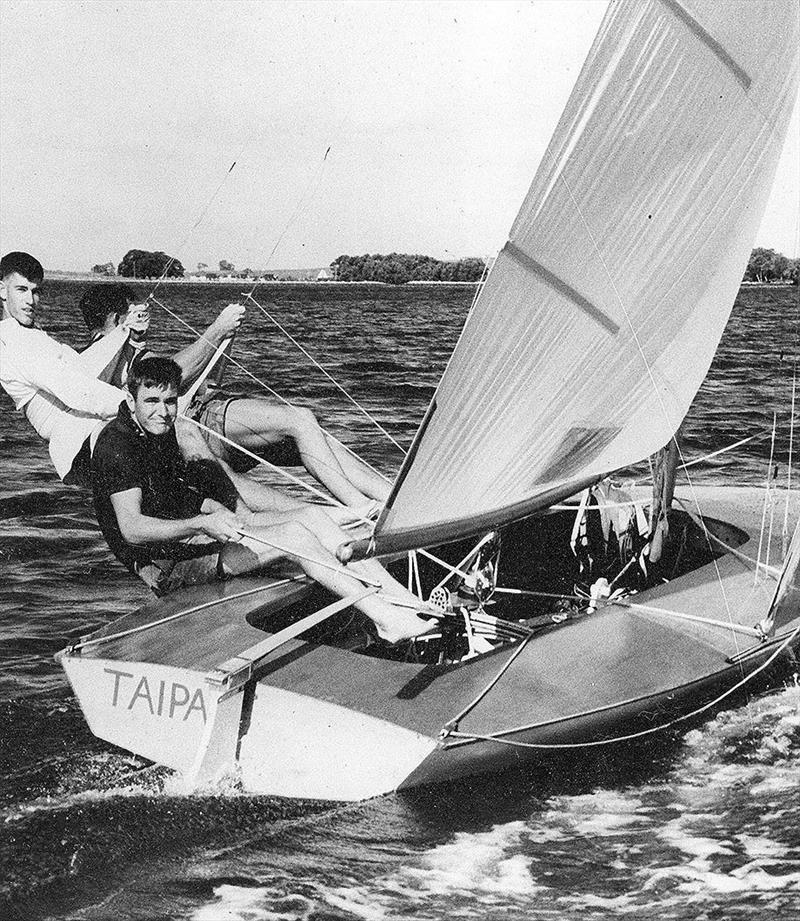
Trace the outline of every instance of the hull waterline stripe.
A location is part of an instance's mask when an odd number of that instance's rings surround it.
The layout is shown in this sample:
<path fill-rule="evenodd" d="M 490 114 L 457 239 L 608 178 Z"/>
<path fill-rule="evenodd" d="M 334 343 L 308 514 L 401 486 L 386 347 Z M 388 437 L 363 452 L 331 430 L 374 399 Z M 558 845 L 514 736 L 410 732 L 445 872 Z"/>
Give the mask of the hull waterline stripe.
<path fill-rule="evenodd" d="M 502 250 L 519 265 L 527 271 L 539 277 L 560 294 L 571 301 L 589 316 L 613 335 L 619 334 L 620 326 L 605 313 L 580 294 L 563 280 L 551 272 L 511 241 L 508 241 Z"/>
<path fill-rule="evenodd" d="M 662 4 L 687 26 L 692 33 L 706 46 L 733 75 L 745 91 L 749 90 L 752 81 L 746 71 L 738 64 L 718 41 L 711 36 L 701 24 L 676 0 L 661 0 Z"/>

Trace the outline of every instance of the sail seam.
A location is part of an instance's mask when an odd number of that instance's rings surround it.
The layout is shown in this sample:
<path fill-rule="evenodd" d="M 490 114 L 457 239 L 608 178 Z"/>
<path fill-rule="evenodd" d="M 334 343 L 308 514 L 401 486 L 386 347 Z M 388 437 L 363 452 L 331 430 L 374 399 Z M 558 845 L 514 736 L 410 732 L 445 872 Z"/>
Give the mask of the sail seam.
<path fill-rule="evenodd" d="M 685 8 L 678 0 L 661 0 L 662 4 L 668 8 L 676 17 L 682 21 L 699 40 L 703 42 L 714 55 L 729 69 L 745 91 L 749 90 L 752 80 L 748 74 L 732 57 L 725 49 Z"/>
<path fill-rule="evenodd" d="M 615 336 L 621 328 L 610 317 L 580 294 L 563 280 L 546 268 L 513 242 L 508 240 L 502 251 L 512 258 L 515 262 L 528 271 L 538 276 L 557 292 L 573 302 L 589 316 Z"/>

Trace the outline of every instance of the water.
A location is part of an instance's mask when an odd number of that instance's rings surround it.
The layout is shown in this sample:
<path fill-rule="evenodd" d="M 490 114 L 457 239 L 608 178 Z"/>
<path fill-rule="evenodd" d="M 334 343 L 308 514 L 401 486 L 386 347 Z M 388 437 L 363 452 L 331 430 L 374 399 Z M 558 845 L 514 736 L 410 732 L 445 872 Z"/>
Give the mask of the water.
<path fill-rule="evenodd" d="M 557 768 L 544 778 L 521 774 L 478 780 L 415 796 L 392 796 L 346 807 L 248 796 L 234 789 L 187 796 L 171 774 L 93 739 L 51 655 L 73 638 L 141 604 L 146 592 L 112 560 L 97 532 L 84 493 L 57 483 L 43 447 L 3 396 L 0 423 L 0 601 L 0 704 L 3 720 L 0 915 L 21 918 L 141 919 L 167 918 L 219 921 L 366 919 L 679 919 L 800 918 L 800 689 L 796 682 L 662 746 Z M 259 288 L 256 295 L 401 444 L 409 443 L 470 306 L 472 288 L 274 287 Z M 762 483 L 769 460 L 773 412 L 779 412 L 775 458 L 785 478 L 789 439 L 788 420 L 798 316 L 797 289 L 750 288 L 742 290 L 717 357 L 686 423 L 685 453 L 697 458 L 753 433 L 762 437 L 691 470 L 696 482 Z M 282 393 L 316 409 L 328 428 L 387 474 L 400 457 L 384 437 L 253 308 L 235 353 L 248 369 Z M 208 324 L 225 299 L 236 299 L 237 289 L 173 286 L 158 292 L 171 309 L 196 326 Z M 81 284 L 48 284 L 44 325 L 58 337 L 78 345 L 82 332 L 76 308 Z M 157 313 L 158 341 L 175 345 L 189 340 L 176 321 Z M 243 373 L 231 378 L 247 387 Z"/>

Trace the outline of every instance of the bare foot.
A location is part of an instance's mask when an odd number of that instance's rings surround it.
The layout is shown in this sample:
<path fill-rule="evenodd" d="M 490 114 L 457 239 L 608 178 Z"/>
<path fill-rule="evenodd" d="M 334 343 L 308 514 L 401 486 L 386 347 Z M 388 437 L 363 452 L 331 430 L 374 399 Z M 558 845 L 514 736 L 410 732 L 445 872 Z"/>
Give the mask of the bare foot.
<path fill-rule="evenodd" d="M 419 614 L 408 611 L 398 611 L 392 617 L 390 622 L 379 623 L 375 621 L 378 634 L 385 641 L 392 644 L 407 640 L 428 632 L 436 626 L 436 619 L 424 614 Z"/>
<path fill-rule="evenodd" d="M 352 559 L 353 553 L 353 542 L 345 542 L 336 547 L 336 556 L 339 562 L 345 565 Z"/>

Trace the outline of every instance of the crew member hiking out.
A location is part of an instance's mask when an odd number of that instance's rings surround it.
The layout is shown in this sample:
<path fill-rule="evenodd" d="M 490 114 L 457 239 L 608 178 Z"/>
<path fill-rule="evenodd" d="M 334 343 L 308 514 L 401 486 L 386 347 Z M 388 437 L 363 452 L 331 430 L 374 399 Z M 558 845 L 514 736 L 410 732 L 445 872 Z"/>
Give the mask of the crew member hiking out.
<path fill-rule="evenodd" d="M 88 482 L 89 459 L 91 448 L 99 432 L 116 413 L 124 396 L 121 390 L 103 380 L 109 368 L 115 366 L 131 330 L 136 324 L 135 314 L 126 314 L 112 334 L 97 342 L 80 354 L 68 346 L 58 342 L 36 325 L 43 274 L 42 266 L 35 258 L 25 252 L 10 252 L 0 260 L 0 301 L 2 305 L 2 319 L 0 323 L 0 384 L 37 432 L 48 444 L 51 460 L 60 478 L 68 483 Z"/>
<path fill-rule="evenodd" d="M 390 492 L 387 481 L 322 430 L 311 409 L 273 403 L 263 398 L 206 387 L 194 400 L 189 410 L 190 417 L 201 423 L 210 450 L 236 472 L 247 471 L 257 462 L 229 445 L 230 441 L 278 466 L 303 466 L 340 501 L 362 516 L 369 516 L 377 511 L 377 502 L 384 502 Z M 93 342 L 114 333 L 130 305 L 131 290 L 124 284 L 95 284 L 86 289 L 81 299 L 80 308 Z M 186 382 L 197 376 L 214 350 L 200 348 L 208 337 L 202 335 L 199 340 L 173 357 L 181 367 Z M 134 352 L 122 353 L 118 378 L 122 380 L 127 373 L 125 364 Z M 230 304 L 226 311 L 239 310 L 244 316 L 244 307 Z"/>
<path fill-rule="evenodd" d="M 224 472 L 214 461 L 184 462 L 174 434 L 181 369 L 167 357 L 149 356 L 137 361 L 130 370 L 125 401 L 114 421 L 99 435 L 92 457 L 92 481 L 97 519 L 110 547 L 119 560 L 161 594 L 187 584 L 204 583 L 255 570 L 285 555 L 296 560 L 308 575 L 324 587 L 342 597 L 353 596 L 361 587 L 360 578 L 380 585 L 381 593 L 363 598 L 356 606 L 375 623 L 379 635 L 390 643 L 419 635 L 431 627 L 427 617 L 416 613 L 423 605 L 373 559 L 344 568 L 335 557 L 335 548 L 348 538 L 320 507 L 303 506 L 300 512 L 252 512 Z"/>

